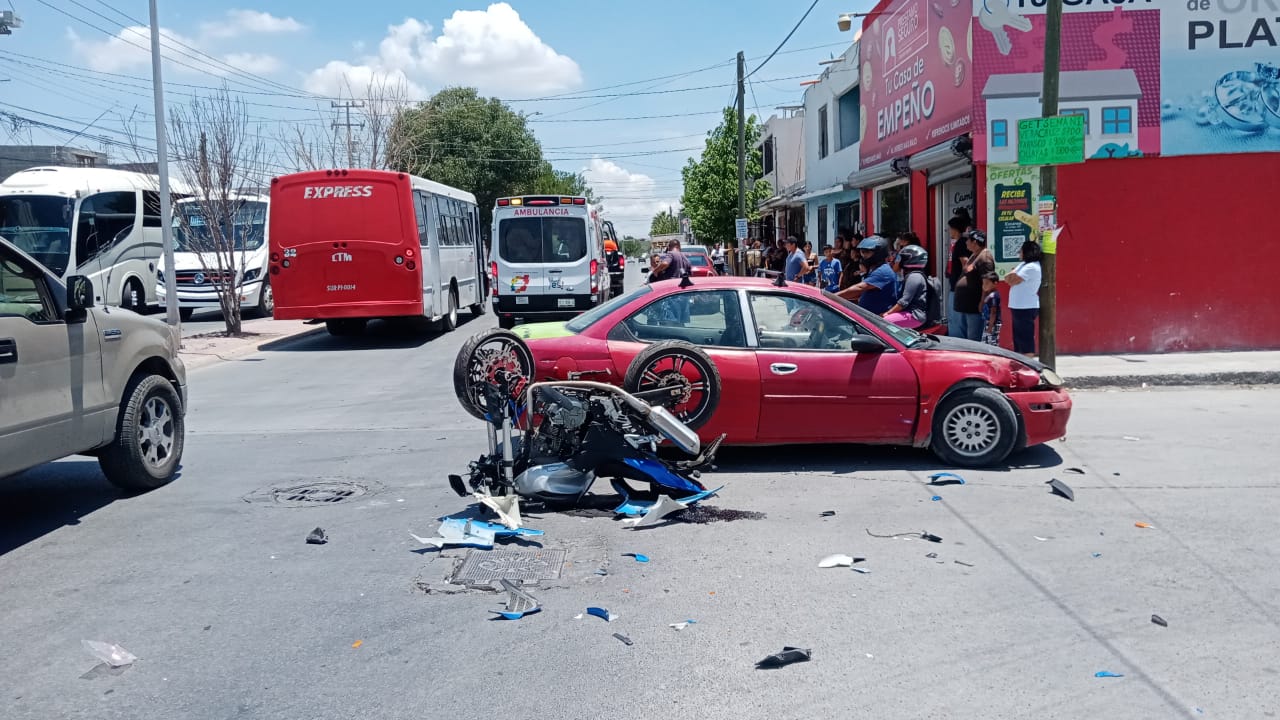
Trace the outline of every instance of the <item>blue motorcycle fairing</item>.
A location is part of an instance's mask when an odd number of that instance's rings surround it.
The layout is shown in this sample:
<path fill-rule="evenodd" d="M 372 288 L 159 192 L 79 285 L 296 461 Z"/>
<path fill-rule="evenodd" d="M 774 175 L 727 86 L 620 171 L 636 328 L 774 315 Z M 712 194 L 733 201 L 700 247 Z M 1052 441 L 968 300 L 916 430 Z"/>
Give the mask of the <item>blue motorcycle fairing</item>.
<path fill-rule="evenodd" d="M 673 472 L 660 460 L 645 458 L 622 458 L 625 464 L 648 475 L 655 484 L 665 487 L 695 493 L 703 492 L 703 488 Z"/>

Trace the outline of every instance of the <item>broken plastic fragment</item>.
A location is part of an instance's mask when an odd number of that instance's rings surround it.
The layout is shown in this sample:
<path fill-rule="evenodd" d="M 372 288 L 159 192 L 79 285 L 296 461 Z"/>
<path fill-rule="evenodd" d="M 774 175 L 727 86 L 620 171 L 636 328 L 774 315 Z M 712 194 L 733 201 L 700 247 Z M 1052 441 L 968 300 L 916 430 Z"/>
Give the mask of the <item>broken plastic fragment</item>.
<path fill-rule="evenodd" d="M 480 525 L 474 521 L 458 518 L 449 518 L 441 523 L 438 536 L 433 538 L 424 538 L 410 532 L 411 536 L 421 544 L 439 548 L 443 548 L 450 545 L 457 546 L 483 548 L 492 548 L 495 538 L 495 532 Z"/>
<path fill-rule="evenodd" d="M 507 620 L 518 620 L 525 616 L 539 612 L 541 609 L 536 607 L 526 611 L 489 611 Z"/>
<path fill-rule="evenodd" d="M 922 539 L 932 542 L 937 543 L 942 543 L 942 538 L 927 532 L 922 532 L 921 535 Z"/>
<path fill-rule="evenodd" d="M 1095 673 L 1095 678 L 1121 678 L 1125 676 L 1122 674 L 1115 673 L 1108 671 L 1100 671 Z"/>
<path fill-rule="evenodd" d="M 648 563 L 650 559 L 646 555 L 635 553 L 625 553 L 622 555 L 629 557 L 633 557 L 637 563 Z"/>
<path fill-rule="evenodd" d="M 580 613 L 574 616 L 573 615 L 573 619 L 578 620 L 582 619 L 584 616 L 584 614 Z"/>
<path fill-rule="evenodd" d="M 932 496 L 931 500 L 934 501 L 941 501 L 943 497 L 939 496 L 935 495 L 936 496 Z"/>
<path fill-rule="evenodd" d="M 501 524 L 491 523 L 480 520 L 470 520 L 472 527 L 484 530 L 492 531 L 496 537 L 527 536 L 543 536 L 545 531 L 522 527 L 513 529 Z M 452 521 L 461 524 L 466 522 L 466 518 L 445 518 L 444 522 Z"/>
<path fill-rule="evenodd" d="M 363 640 L 358 640 L 353 643 L 351 647 L 354 648 L 360 648 L 363 644 Z"/>
<path fill-rule="evenodd" d="M 872 571 L 866 568 L 853 567 L 852 570 L 855 572 L 862 574 L 870 574 Z"/>
<path fill-rule="evenodd" d="M 308 544 L 322 545 L 327 543 L 328 539 L 323 528 L 317 527 L 307 535 L 305 542 Z"/>
<path fill-rule="evenodd" d="M 820 568 L 849 567 L 862 558 L 856 559 L 850 555 L 840 554 L 835 554 L 824 557 L 820 560 L 818 566 Z"/>
<path fill-rule="evenodd" d="M 756 664 L 756 669 L 771 669 L 780 668 L 798 662 L 808 662 L 811 658 L 811 650 L 787 646 L 780 652 L 767 656 Z"/>
<path fill-rule="evenodd" d="M 1064 470 L 1065 473 L 1071 474 L 1084 475 L 1085 471 L 1081 468 L 1077 467 L 1069 467 Z"/>
<path fill-rule="evenodd" d="M 696 621 L 692 619 L 688 619 L 682 622 L 668 624 L 670 625 L 668 626 L 678 631 L 682 630 L 688 626 L 692 624 L 696 624 Z"/>
<path fill-rule="evenodd" d="M 477 493 L 473 495 L 481 504 L 493 510 L 498 516 L 500 523 L 511 529 L 518 529 L 522 524 L 519 506 L 519 495 L 493 496 Z"/>
<path fill-rule="evenodd" d="M 1127 441 L 1136 442 L 1141 440 L 1141 438 L 1133 436 L 1123 436 L 1123 439 Z"/>
<path fill-rule="evenodd" d="M 968 567 L 974 567 L 976 566 L 970 563 L 958 560 L 955 560 L 954 563 L 960 565 Z"/>
<path fill-rule="evenodd" d="M 628 646 L 632 646 L 633 642 L 630 638 L 620 633 L 614 633 L 613 637 L 619 640 Z"/>
<path fill-rule="evenodd" d="M 500 584 L 508 593 L 508 598 L 506 602 L 506 612 L 499 612 L 503 617 L 509 620 L 518 619 L 526 615 L 540 611 L 540 603 L 536 598 L 523 590 L 512 581 L 504 578 L 499 580 Z"/>
<path fill-rule="evenodd" d="M 687 507 L 717 494 L 724 486 L 694 494 L 677 501 L 672 500 L 667 496 L 663 496 L 657 501 L 650 501 L 632 500 L 626 490 L 626 486 L 620 483 L 614 483 L 613 487 L 618 494 L 622 496 L 623 501 L 613 512 L 617 514 L 632 516 L 646 515 L 653 510 L 654 506 L 662 502 L 663 497 L 683 507 Z"/>
<path fill-rule="evenodd" d="M 1051 479 L 1048 483 L 1051 487 L 1051 492 L 1059 495 L 1071 501 L 1074 501 L 1074 493 L 1072 489 L 1060 480 L 1056 479 Z"/>
<path fill-rule="evenodd" d="M 1160 616 L 1153 614 L 1151 617 L 1151 622 L 1162 627 L 1168 627 L 1167 621 Z"/>
<path fill-rule="evenodd" d="M 640 527 L 656 523 L 670 515 L 688 508 L 688 504 L 665 495 L 660 497 L 644 515 L 636 522 L 635 527 Z"/>
<path fill-rule="evenodd" d="M 832 517 L 836 515 L 836 510 L 828 510 L 820 513 L 820 517 Z"/>
<path fill-rule="evenodd" d="M 1038 541 L 1045 542 L 1049 540 L 1050 539 L 1046 537 L 1036 536 L 1032 536 Z"/>
<path fill-rule="evenodd" d="M 1103 555 L 1099 552 L 1095 552 L 1091 554 L 1094 559 L 1101 557 Z"/>
<path fill-rule="evenodd" d="M 938 554 L 935 552 L 931 552 L 926 555 L 927 558 L 934 559 L 938 558 Z"/>
<path fill-rule="evenodd" d="M 587 610 L 587 614 L 601 618 L 608 622 L 612 622 L 617 616 L 611 613 L 607 609 L 596 607 L 589 607 Z"/>
<path fill-rule="evenodd" d="M 1138 528 L 1149 529 L 1154 528 L 1151 524 L 1144 522 L 1136 522 L 1134 526 Z"/>
<path fill-rule="evenodd" d="M 137 656 L 117 645 L 98 641 L 82 640 L 83 647 L 91 654 L 102 662 L 114 668 L 128 666 L 137 660 Z"/>
<path fill-rule="evenodd" d="M 940 472 L 929 476 L 930 484 L 935 485 L 966 484 L 965 479 L 957 474 L 949 472 Z"/>

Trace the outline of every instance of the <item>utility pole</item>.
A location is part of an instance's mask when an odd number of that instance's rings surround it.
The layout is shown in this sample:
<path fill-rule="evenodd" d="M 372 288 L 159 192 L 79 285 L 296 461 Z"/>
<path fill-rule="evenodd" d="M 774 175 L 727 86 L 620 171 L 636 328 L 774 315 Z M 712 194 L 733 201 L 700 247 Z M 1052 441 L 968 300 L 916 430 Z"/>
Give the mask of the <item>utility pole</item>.
<path fill-rule="evenodd" d="M 154 112 L 156 129 L 158 186 L 161 217 L 161 232 L 165 264 L 166 310 L 166 321 L 173 326 L 179 326 L 181 322 L 178 305 L 172 224 L 172 213 L 167 154 L 167 141 L 161 64 L 162 60 L 158 17 L 156 0 L 149 0 L 151 54 L 153 78 Z"/>
<path fill-rule="evenodd" d="M 1063 0 L 1048 0 L 1046 21 L 1045 50 L 1042 97 L 1042 113 L 1045 118 L 1057 116 L 1059 111 L 1059 92 L 1061 49 L 1061 30 L 1063 10 Z M 1049 246 L 1054 252 L 1045 253 L 1042 258 L 1042 282 L 1040 290 L 1039 346 L 1041 362 L 1051 367 L 1056 366 L 1056 248 L 1054 243 Z M 1052 196 L 1057 202 L 1057 168 L 1054 164 L 1041 167 L 1040 196 Z"/>
<path fill-rule="evenodd" d="M 364 122 L 352 123 L 351 118 L 351 110 L 354 108 L 358 109 L 364 107 L 364 101 L 331 101 L 331 107 L 340 110 L 345 110 L 346 116 L 345 122 L 340 123 L 335 120 L 331 125 L 335 130 L 339 127 L 346 127 L 346 141 L 348 161 L 347 165 L 350 169 L 354 164 L 351 131 L 352 127 L 364 128 Z"/>
<path fill-rule="evenodd" d="M 743 218 L 747 217 L 745 203 L 746 179 L 745 117 L 745 94 L 744 90 L 745 72 L 745 54 L 740 50 L 737 54 L 737 91 L 736 95 L 737 127 L 738 217 Z M 741 251 L 743 247 L 739 247 L 734 266 L 738 266 L 745 256 Z M 736 267 L 736 272 L 746 272 L 742 267 Z M 742 244 L 745 245 L 745 237 Z"/>

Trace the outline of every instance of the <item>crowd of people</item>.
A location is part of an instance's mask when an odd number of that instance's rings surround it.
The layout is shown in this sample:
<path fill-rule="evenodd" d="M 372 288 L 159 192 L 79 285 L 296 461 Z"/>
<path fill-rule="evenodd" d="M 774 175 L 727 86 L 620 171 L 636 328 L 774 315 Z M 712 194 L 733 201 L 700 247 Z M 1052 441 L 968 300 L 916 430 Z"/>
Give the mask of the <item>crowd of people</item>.
<path fill-rule="evenodd" d="M 851 230 L 840 230 L 832 245 L 823 247 L 820 259 L 805 240 L 793 235 L 767 248 L 757 239 L 746 252 L 747 273 L 765 270 L 782 275 L 787 281 L 816 286 L 850 300 L 898 325 L 922 330 L 946 322 L 950 336 L 998 345 L 1003 325 L 1004 300 L 998 287 L 1002 279 L 1009 287 L 1007 305 L 1012 323 L 1012 339 L 1015 351 L 1035 357 L 1042 250 L 1035 240 L 1025 240 L 1020 249 L 1020 263 L 1001 279 L 985 233 L 977 227 L 966 209 L 957 210 L 947 223 L 951 243 L 946 276 L 952 304 L 945 312 L 941 306 L 941 283 L 930 271 L 929 256 L 916 232 L 902 232 L 889 240 L 878 235 L 866 236 Z"/>

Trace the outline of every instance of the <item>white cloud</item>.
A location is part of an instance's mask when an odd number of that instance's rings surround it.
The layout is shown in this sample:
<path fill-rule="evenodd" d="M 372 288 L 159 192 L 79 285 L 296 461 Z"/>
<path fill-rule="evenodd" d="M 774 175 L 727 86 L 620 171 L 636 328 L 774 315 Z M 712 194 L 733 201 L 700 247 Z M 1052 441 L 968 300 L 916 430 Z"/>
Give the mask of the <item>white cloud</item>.
<path fill-rule="evenodd" d="M 602 198 L 601 202 L 604 208 L 603 216 L 613 221 L 619 233 L 640 237 L 648 236 L 652 218 L 655 214 L 668 208 L 679 208 L 679 196 L 667 196 L 660 190 L 654 178 L 644 174 L 631 172 L 612 161 L 596 157 L 581 171 L 596 195 Z"/>
<path fill-rule="evenodd" d="M 411 18 L 392 26 L 379 44 L 377 54 L 362 58 L 358 64 L 332 61 L 311 73 L 306 80 L 305 89 L 319 94 L 334 95 L 346 89 L 340 72 L 352 73 L 351 86 L 363 84 L 356 79 L 399 74 L 413 84 L 426 86 L 467 85 L 478 87 L 483 93 L 526 95 L 554 92 L 578 87 L 582 81 L 581 69 L 574 60 L 557 52 L 541 40 L 509 4 L 501 1 L 481 11 L 456 11 L 445 21 L 438 37 L 429 23 Z"/>
<path fill-rule="evenodd" d="M 259 74 L 275 72 L 281 67 L 280 59 L 268 54 L 246 52 L 223 54 L 220 58 L 218 53 L 204 46 L 200 39 L 189 37 L 162 27 L 160 31 L 162 54 L 167 58 L 166 69 L 175 72 L 188 73 L 205 72 L 218 76 L 230 75 L 229 65 L 243 71 Z M 131 26 L 121 30 L 115 35 L 100 41 L 81 38 L 75 31 L 68 29 L 67 36 L 74 53 L 85 61 L 90 68 L 104 72 L 121 72 L 142 70 L 150 67 L 150 29 L 144 26 Z M 220 59 L 224 65 L 216 64 L 205 55 Z"/>
<path fill-rule="evenodd" d="M 304 29 L 303 25 L 292 17 L 276 17 L 267 12 L 239 9 L 227 10 L 227 18 L 226 22 L 206 23 L 202 26 L 203 33 L 210 37 L 232 37 L 245 32 L 251 33 L 274 34 L 298 32 Z"/>

